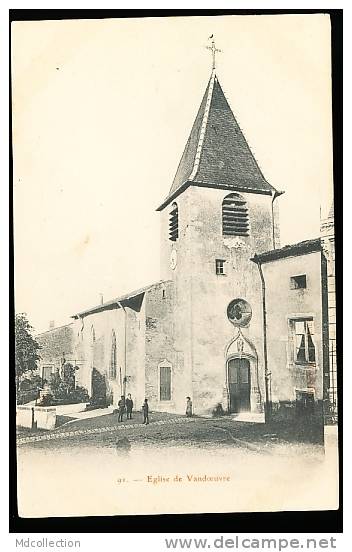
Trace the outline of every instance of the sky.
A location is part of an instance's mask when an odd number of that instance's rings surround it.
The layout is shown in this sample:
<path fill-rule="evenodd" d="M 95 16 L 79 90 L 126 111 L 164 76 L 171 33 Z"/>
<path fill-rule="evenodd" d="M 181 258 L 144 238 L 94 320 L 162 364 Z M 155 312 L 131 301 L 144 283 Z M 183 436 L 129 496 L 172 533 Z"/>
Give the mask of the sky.
<path fill-rule="evenodd" d="M 159 214 L 156 209 L 167 195 L 210 75 L 211 57 L 208 37 L 213 33 L 220 52 L 217 57 L 217 74 L 223 90 L 265 177 L 276 189 L 286 191 L 280 199 L 281 245 L 319 236 L 320 219 L 328 213 L 332 197 L 330 23 L 327 15 L 279 15 L 273 16 L 235 16 L 15 22 L 12 27 L 15 291 L 15 312 L 26 312 L 36 332 L 48 330 L 50 319 L 58 326 L 70 322 L 71 315 L 99 303 L 101 293 L 106 301 L 159 279 Z"/>

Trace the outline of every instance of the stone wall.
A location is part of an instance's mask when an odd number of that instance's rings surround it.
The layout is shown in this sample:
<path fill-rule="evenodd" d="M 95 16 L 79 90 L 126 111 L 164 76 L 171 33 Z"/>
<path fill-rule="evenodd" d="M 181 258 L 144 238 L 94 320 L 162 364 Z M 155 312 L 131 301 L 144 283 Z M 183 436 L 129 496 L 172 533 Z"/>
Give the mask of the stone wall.
<path fill-rule="evenodd" d="M 39 364 L 39 372 L 42 377 L 42 370 L 44 366 L 52 366 L 52 373 L 60 369 L 63 357 L 72 363 L 74 360 L 75 353 L 74 324 L 72 323 L 60 327 L 51 329 L 36 336 L 36 338 L 41 348 L 39 352 L 41 358 Z"/>
<path fill-rule="evenodd" d="M 75 335 L 76 343 L 75 348 L 82 364 L 77 376 L 79 384 L 88 389 L 89 394 L 92 395 L 92 377 L 93 367 L 105 380 L 108 395 L 115 406 L 123 392 L 130 393 L 140 402 L 144 393 L 143 377 L 144 367 L 144 359 L 143 344 L 144 340 L 143 303 L 139 310 L 129 307 L 126 303 L 125 310 L 117 306 L 103 309 L 99 312 L 85 315 L 75 321 Z M 117 349 L 116 377 L 112 377 L 110 370 L 111 351 L 113 338 L 113 331 L 115 332 Z M 126 385 L 123 381 L 126 376 Z"/>
<path fill-rule="evenodd" d="M 31 429 L 35 428 L 39 429 L 54 430 L 56 423 L 56 407 L 23 406 L 17 406 L 16 413 L 16 426 L 23 427 Z"/>
<path fill-rule="evenodd" d="M 127 377 L 126 390 L 126 395 L 131 392 L 135 410 L 141 410 L 142 405 L 145 397 L 145 346 L 146 294 L 144 294 L 139 310 L 135 310 L 126 306 L 127 327 L 126 338 L 126 345 L 127 349 L 126 356 L 126 373 Z"/>
<path fill-rule="evenodd" d="M 167 281 L 155 286 L 147 292 L 146 299 L 145 358 L 145 393 L 151 408 L 160 411 L 184 412 L 185 397 L 183 357 L 182 353 L 175 350 L 174 345 L 174 321 L 177 314 L 175 307 L 175 295 L 173 282 Z M 160 400 L 160 386 L 159 375 L 161 366 L 169 366 L 171 370 L 171 401 Z"/>
<path fill-rule="evenodd" d="M 191 301 L 192 291 L 192 274 L 193 268 L 190 215 L 192 196 L 191 188 L 187 188 L 177 199 L 179 226 L 179 237 L 177 241 L 173 242 L 169 240 L 169 213 L 172 205 L 167 206 L 160 214 L 161 218 L 161 275 L 164 280 L 173 280 L 173 323 L 172 327 L 175 356 L 173 363 L 174 368 L 173 391 L 173 404 L 169 406 L 176 412 L 183 413 L 185 409 L 186 396 L 193 396 L 192 371 L 192 340 L 191 319 L 192 305 Z M 170 258 L 173 251 L 177 253 L 177 260 L 176 265 L 173 269 L 170 264 Z"/>

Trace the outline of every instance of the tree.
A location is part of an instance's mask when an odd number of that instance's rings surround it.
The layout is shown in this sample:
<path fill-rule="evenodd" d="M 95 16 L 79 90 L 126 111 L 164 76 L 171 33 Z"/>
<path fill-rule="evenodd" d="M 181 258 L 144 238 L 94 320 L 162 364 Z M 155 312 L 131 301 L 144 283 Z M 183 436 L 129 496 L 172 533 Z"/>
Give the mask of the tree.
<path fill-rule="evenodd" d="M 15 318 L 15 358 L 16 380 L 17 391 L 19 388 L 19 383 L 22 376 L 28 372 L 32 372 L 37 369 L 37 362 L 40 358 L 38 351 L 41 347 L 32 335 L 33 328 L 30 324 L 25 313 L 18 313 Z"/>
<path fill-rule="evenodd" d="M 67 362 L 63 365 L 62 370 L 62 378 L 65 383 L 66 383 L 67 387 L 67 391 L 68 393 L 72 392 L 75 388 L 75 376 L 76 368 L 70 363 Z"/>

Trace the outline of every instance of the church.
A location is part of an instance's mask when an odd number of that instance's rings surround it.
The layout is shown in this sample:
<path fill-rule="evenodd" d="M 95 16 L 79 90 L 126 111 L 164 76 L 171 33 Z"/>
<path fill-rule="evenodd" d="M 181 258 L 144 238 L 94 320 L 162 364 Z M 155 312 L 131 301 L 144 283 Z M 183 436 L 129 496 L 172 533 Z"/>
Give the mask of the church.
<path fill-rule="evenodd" d="M 280 248 L 279 203 L 283 191 L 275 189 L 264 177 L 224 94 L 213 63 L 211 75 L 169 192 L 159 205 L 161 240 L 159 281 L 72 315 L 72 324 L 59 328 L 53 328 L 38 336 L 42 357 L 40 369 L 44 381 L 66 361 L 72 362 L 76 368 L 76 384 L 85 387 L 92 398 L 103 398 L 108 404 L 116 405 L 121 395 L 131 394 L 138 410 L 147 396 L 152 411 L 185 413 L 186 397 L 191 396 L 195 415 L 211 415 L 216 408 L 242 418 L 262 420 L 269 415 L 290 416 L 299 409 L 320 409 L 331 393 L 329 358 L 329 329 L 332 323 L 329 314 L 328 276 L 332 259 L 326 254 L 320 237 Z"/>

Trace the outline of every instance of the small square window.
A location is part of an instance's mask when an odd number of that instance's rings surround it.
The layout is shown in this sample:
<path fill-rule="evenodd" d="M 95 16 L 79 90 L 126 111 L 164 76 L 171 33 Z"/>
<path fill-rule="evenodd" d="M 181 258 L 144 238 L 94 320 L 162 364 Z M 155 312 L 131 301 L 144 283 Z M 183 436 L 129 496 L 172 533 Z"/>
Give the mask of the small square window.
<path fill-rule="evenodd" d="M 307 286 L 307 280 L 306 275 L 298 275 L 290 278 L 290 289 L 305 289 Z"/>
<path fill-rule="evenodd" d="M 225 260 L 217 259 L 216 260 L 216 274 L 219 275 L 225 275 Z"/>

